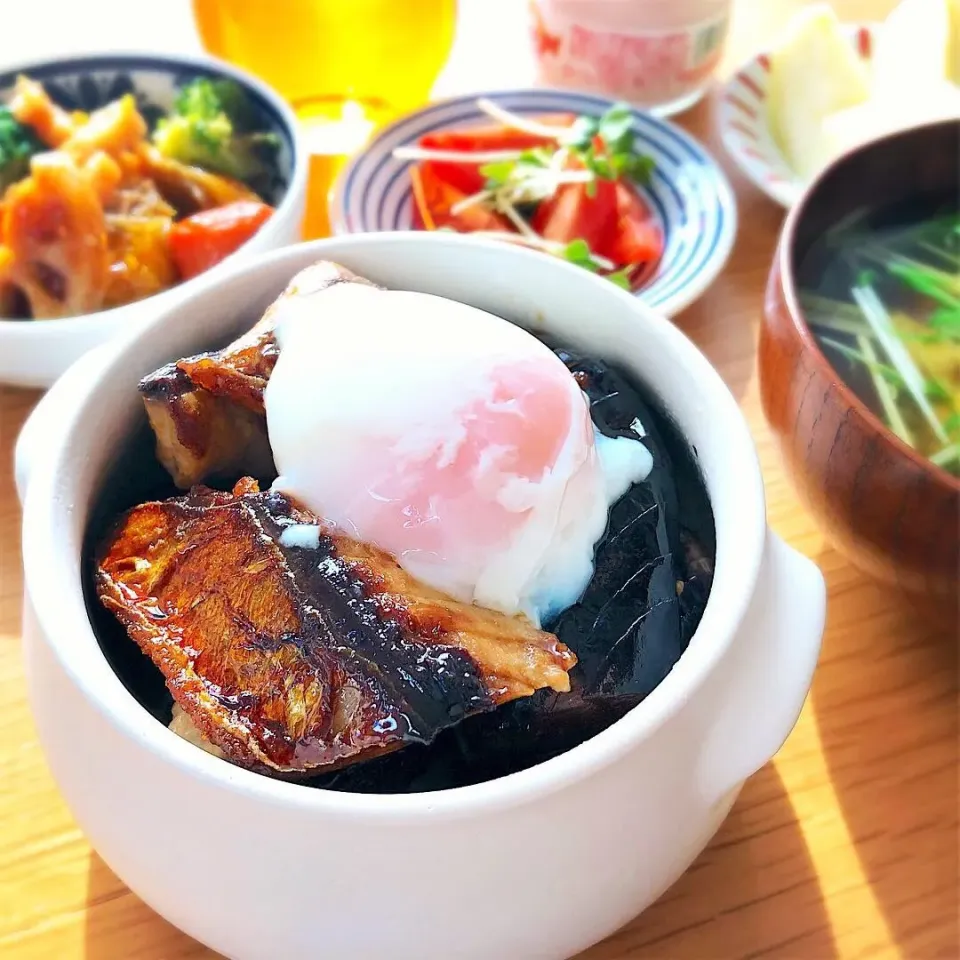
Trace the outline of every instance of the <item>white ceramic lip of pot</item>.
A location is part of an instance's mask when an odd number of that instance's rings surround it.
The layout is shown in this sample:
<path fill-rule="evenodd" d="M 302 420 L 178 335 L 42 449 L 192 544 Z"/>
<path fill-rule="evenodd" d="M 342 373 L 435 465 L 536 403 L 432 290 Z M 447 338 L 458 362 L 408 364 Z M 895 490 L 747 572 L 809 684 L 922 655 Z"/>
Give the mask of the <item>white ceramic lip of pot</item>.
<path fill-rule="evenodd" d="M 211 279 L 173 309 L 155 316 L 135 337 L 110 347 L 103 369 L 71 393 L 69 406 L 58 419 L 56 440 L 35 460 L 25 494 L 23 553 L 25 587 L 36 600 L 40 589 L 55 591 L 57 604 L 33 602 L 40 630 L 71 680 L 122 734 L 189 775 L 275 808 L 297 808 L 339 818 L 382 824 L 465 818 L 522 805 L 567 787 L 614 763 L 688 704 L 733 642 L 755 592 L 766 536 L 765 504 L 759 464 L 747 426 L 731 394 L 705 358 L 679 330 L 606 281 L 570 265 L 515 246 L 465 236 L 401 232 L 339 237 L 275 251 Z M 260 775 L 215 758 L 179 738 L 154 719 L 125 688 L 104 657 L 89 622 L 81 585 L 81 557 L 91 491 L 78 506 L 74 463 L 83 456 L 84 436 L 117 424 L 118 414 L 97 403 L 98 386 L 118 378 L 130 380 L 129 354 L 161 326 L 186 312 L 195 322 L 218 289 L 271 274 L 275 264 L 290 263 L 284 279 L 315 259 L 330 258 L 351 265 L 351 253 L 365 249 L 381 257 L 414 244 L 425 259 L 442 248 L 461 247 L 464 272 L 477 271 L 493 262 L 523 281 L 525 277 L 580 285 L 597 304 L 597 315 L 584 321 L 597 323 L 604 303 L 633 311 L 640 335 L 683 368 L 677 391 L 692 392 L 712 426 L 707 442 L 722 443 L 722 454 L 714 451 L 703 467 L 718 530 L 714 584 L 703 617 L 683 656 L 654 691 L 624 717 L 587 742 L 537 766 L 486 783 L 423 794 L 369 795 L 317 790 Z M 462 284 L 473 289 L 472 300 L 481 284 L 475 280 Z M 670 393 L 661 400 L 671 410 Z M 158 366 L 172 357 L 155 357 Z"/>

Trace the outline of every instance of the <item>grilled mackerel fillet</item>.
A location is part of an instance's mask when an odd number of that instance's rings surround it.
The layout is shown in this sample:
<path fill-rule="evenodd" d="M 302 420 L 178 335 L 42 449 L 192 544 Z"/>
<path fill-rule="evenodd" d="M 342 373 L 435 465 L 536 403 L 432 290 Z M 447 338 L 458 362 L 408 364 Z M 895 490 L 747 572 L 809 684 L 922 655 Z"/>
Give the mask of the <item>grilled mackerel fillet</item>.
<path fill-rule="evenodd" d="M 315 517 L 281 494 L 259 491 L 256 482 L 245 478 L 229 493 L 198 487 L 181 497 L 139 505 L 124 515 L 97 555 L 97 595 L 164 675 L 176 702 L 204 739 L 236 764 L 294 778 L 320 773 L 415 742 L 429 743 L 443 728 L 544 688 L 567 692 L 575 655 L 552 635 L 536 629 L 526 620 L 459 603 L 411 578 L 388 553 L 322 528 Z"/>

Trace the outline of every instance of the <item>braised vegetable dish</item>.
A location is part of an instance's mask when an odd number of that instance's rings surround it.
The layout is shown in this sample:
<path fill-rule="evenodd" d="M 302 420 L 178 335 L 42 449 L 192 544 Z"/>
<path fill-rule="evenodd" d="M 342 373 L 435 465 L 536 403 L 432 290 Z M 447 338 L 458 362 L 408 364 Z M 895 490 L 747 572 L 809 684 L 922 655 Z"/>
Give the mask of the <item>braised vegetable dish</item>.
<path fill-rule="evenodd" d="M 215 265 L 248 240 L 273 213 L 257 190 L 268 174 L 278 144 L 274 135 L 251 128 L 252 116 L 242 90 L 234 82 L 198 78 L 181 88 L 171 111 L 151 128 L 130 93 L 90 113 L 69 112 L 57 105 L 38 82 L 20 75 L 9 103 L 0 110 L 0 318 L 41 320 L 69 317 L 121 306 L 162 291 Z"/>

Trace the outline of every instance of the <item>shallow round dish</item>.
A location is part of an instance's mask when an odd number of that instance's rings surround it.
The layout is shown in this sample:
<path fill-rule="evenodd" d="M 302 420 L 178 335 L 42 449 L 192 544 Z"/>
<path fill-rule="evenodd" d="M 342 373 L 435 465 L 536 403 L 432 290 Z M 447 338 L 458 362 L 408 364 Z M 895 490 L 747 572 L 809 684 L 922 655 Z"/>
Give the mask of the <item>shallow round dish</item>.
<path fill-rule="evenodd" d="M 127 333 L 154 313 L 165 309 L 196 284 L 204 282 L 234 259 L 299 240 L 308 166 L 307 158 L 297 143 L 296 120 L 291 110 L 275 92 L 251 75 L 211 58 L 124 53 L 60 59 L 23 64 L 0 72 L 0 103 L 10 98 L 17 75 L 22 73 L 42 83 L 54 100 L 66 108 L 90 111 L 132 91 L 148 120 L 171 107 L 178 87 L 198 76 L 230 78 L 240 85 L 256 110 L 262 128 L 277 135 L 280 142 L 272 197 L 265 198 L 275 207 L 275 212 L 254 236 L 223 263 L 193 279 L 148 298 L 108 310 L 63 319 L 30 321 L 0 319 L 0 383 L 36 387 L 49 386 L 68 366 L 89 349 L 113 337 Z"/>
<path fill-rule="evenodd" d="M 25 647 L 30 701 L 50 767 L 73 812 L 103 859 L 145 902 L 188 933 L 233 960 L 306 960 L 320 955 L 357 960 L 486 960 L 504 944 L 508 957 L 562 960 L 614 931 L 659 896 L 687 867 L 721 823 L 744 780 L 774 754 L 797 719 L 817 658 L 825 611 L 824 581 L 816 567 L 768 531 L 759 465 L 745 420 L 719 375 L 678 329 L 609 282 L 555 258 L 499 242 L 454 235 L 403 232 L 340 237 L 287 248 L 232 267 L 124 341 L 106 345 L 79 361 L 36 407 L 17 444 L 16 477 L 24 501 Z M 421 794 L 377 795 L 341 793 L 270 779 L 211 756 L 166 729 L 131 695 L 107 661 L 90 624 L 82 587 L 83 544 L 93 498 L 114 469 L 116 448 L 144 418 L 138 378 L 173 359 L 222 344 L 252 323 L 298 270 L 320 258 L 335 260 L 386 287 L 417 290 L 460 300 L 616 363 L 655 392 L 695 452 L 716 517 L 716 571 L 708 603 L 687 650 L 661 684 L 636 708 L 588 742 L 532 768 L 476 785 Z"/>
<path fill-rule="evenodd" d="M 728 81 L 719 102 L 718 121 L 723 146 L 744 175 L 762 192 L 785 208 L 793 206 L 808 185 L 788 164 L 772 135 L 767 121 L 766 104 L 770 64 L 770 52 L 761 52 L 742 66 Z M 874 27 L 870 25 L 850 25 L 845 28 L 850 41 L 862 58 L 869 60 L 872 52 Z"/>
<path fill-rule="evenodd" d="M 652 157 L 656 165 L 649 186 L 637 187 L 664 230 L 665 250 L 655 273 L 636 295 L 646 305 L 672 317 L 705 292 L 728 259 L 737 232 L 736 204 L 728 181 L 711 155 L 693 137 L 667 121 L 634 109 L 634 127 L 638 149 Z M 614 102 L 602 97 L 551 90 L 519 90 L 458 97 L 431 105 L 388 126 L 343 169 L 332 191 L 329 200 L 331 226 L 335 234 L 413 229 L 413 196 L 407 172 L 410 162 L 394 159 L 391 152 L 398 146 L 412 144 L 429 131 L 490 121 L 476 106 L 476 97 L 483 96 L 518 114 L 571 113 L 601 116 Z"/>
<path fill-rule="evenodd" d="M 832 541 L 863 570 L 924 599 L 923 610 L 955 620 L 960 559 L 960 481 L 900 440 L 844 382 L 820 348 L 799 302 L 798 268 L 817 239 L 847 216 L 864 207 L 881 207 L 928 193 L 943 193 L 958 189 L 957 170 L 960 166 L 960 120 L 913 128 L 861 146 L 826 168 L 787 217 L 769 280 L 759 344 L 760 389 L 764 409 L 799 494 Z"/>

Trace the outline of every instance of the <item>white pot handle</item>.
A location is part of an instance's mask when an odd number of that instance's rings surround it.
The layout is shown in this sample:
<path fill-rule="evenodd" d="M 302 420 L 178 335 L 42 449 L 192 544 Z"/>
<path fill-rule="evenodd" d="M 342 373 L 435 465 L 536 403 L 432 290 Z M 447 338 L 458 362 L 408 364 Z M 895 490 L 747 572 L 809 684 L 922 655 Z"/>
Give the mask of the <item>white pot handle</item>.
<path fill-rule="evenodd" d="M 109 363 L 117 348 L 116 343 L 108 343 L 94 348 L 74 362 L 57 380 L 39 401 L 24 424 L 16 442 L 14 460 L 15 485 L 19 501 L 23 505 L 31 474 L 45 451 L 50 449 L 58 425 L 75 403 L 74 397 L 89 380 L 97 377 L 102 369 Z"/>
<path fill-rule="evenodd" d="M 722 694 L 702 746 L 699 783 L 708 802 L 716 803 L 772 758 L 795 726 L 809 689 L 820 649 L 825 620 L 826 592 L 823 576 L 814 563 L 787 545 L 775 534 L 768 531 L 761 571 L 754 599 L 745 617 L 719 678 Z"/>

